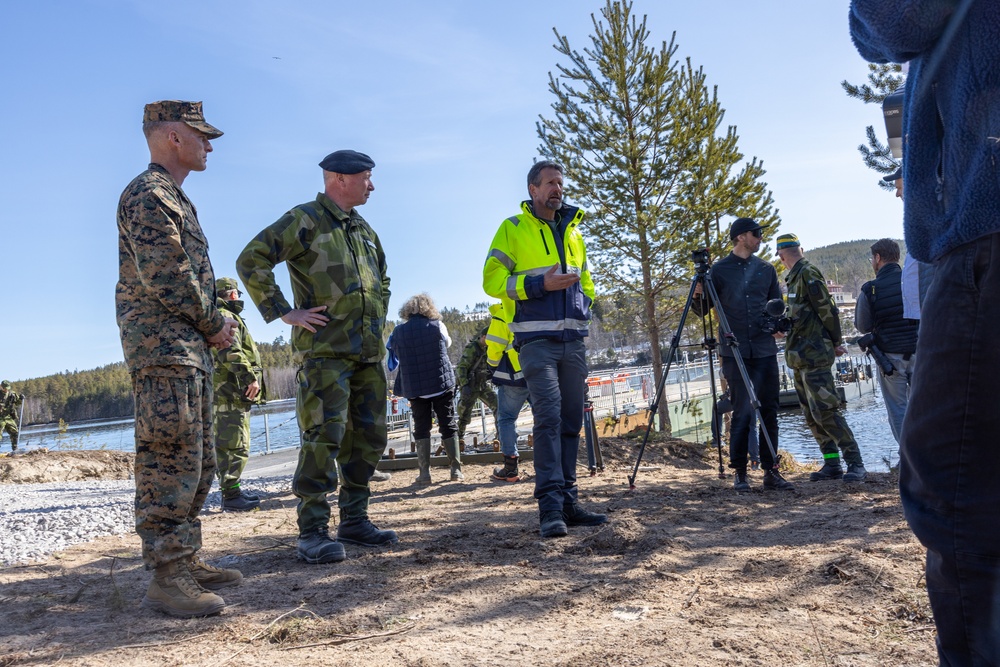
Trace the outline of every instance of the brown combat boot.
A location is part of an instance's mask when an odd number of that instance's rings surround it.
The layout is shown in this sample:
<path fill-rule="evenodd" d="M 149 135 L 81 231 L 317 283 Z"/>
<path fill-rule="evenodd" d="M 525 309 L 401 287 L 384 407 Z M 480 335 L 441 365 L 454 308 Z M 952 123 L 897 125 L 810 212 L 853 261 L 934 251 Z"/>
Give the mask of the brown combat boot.
<path fill-rule="evenodd" d="M 194 578 L 184 561 L 175 561 L 156 568 L 153 579 L 141 603 L 142 607 L 153 609 L 172 616 L 183 617 L 198 617 L 218 614 L 225 608 L 225 602 L 221 597 L 202 588 Z"/>
<path fill-rule="evenodd" d="M 216 590 L 239 584 L 244 577 L 239 570 L 219 568 L 209 565 L 196 556 L 192 556 L 187 564 L 190 572 L 197 583 L 202 587 L 209 590 Z"/>

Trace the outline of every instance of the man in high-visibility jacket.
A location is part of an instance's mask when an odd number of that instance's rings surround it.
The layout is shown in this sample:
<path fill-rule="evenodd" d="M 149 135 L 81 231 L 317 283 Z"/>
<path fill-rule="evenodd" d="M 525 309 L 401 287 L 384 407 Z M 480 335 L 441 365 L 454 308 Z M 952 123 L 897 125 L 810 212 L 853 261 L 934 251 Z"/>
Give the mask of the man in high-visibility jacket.
<path fill-rule="evenodd" d="M 488 307 L 492 317 L 486 336 L 486 346 L 487 364 L 492 370 L 492 381 L 497 387 L 497 430 L 504 462 L 503 467 L 494 469 L 492 477 L 497 480 L 511 482 L 519 481 L 516 420 L 521 410 L 529 398 L 529 392 L 521 368 L 517 352 L 514 347 L 512 334 L 507 323 L 503 303 L 497 303 Z"/>
<path fill-rule="evenodd" d="M 553 161 L 539 161 L 529 169 L 527 181 L 530 199 L 522 203 L 522 212 L 504 221 L 495 235 L 484 267 L 483 286 L 488 295 L 503 300 L 531 401 L 534 422 L 533 443 L 536 480 L 534 495 L 539 504 L 541 536 L 555 537 L 568 535 L 568 526 L 602 524 L 608 519 L 605 515 L 588 512 L 577 505 L 576 462 L 583 419 L 584 393 L 587 370 L 584 339 L 587 335 L 595 289 L 587 264 L 585 244 L 578 227 L 584 211 L 563 203 L 563 168 Z"/>

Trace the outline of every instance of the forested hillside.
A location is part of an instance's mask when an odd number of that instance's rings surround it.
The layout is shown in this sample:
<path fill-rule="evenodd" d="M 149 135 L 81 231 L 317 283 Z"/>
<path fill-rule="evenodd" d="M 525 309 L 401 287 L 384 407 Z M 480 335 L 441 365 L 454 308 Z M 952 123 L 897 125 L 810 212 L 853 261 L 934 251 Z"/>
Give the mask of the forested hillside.
<path fill-rule="evenodd" d="M 805 249 L 805 257 L 819 268 L 827 279 L 843 286 L 845 290 L 857 297 L 863 283 L 874 278 L 874 274 L 870 261 L 870 247 L 878 239 L 870 239 L 843 242 L 814 249 Z M 900 244 L 901 254 L 905 257 L 905 242 L 901 239 L 894 239 Z"/>

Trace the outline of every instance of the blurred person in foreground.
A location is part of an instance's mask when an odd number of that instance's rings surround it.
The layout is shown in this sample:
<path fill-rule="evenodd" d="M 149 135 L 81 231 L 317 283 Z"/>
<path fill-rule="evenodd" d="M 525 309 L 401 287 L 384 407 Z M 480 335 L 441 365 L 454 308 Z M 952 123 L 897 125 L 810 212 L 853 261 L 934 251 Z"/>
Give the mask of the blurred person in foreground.
<path fill-rule="evenodd" d="M 990 0 L 852 0 L 849 17 L 851 35 L 862 57 L 876 63 L 909 63 L 903 109 L 904 163 L 904 233 L 908 251 L 917 260 L 935 264 L 935 274 L 922 305 L 916 371 L 901 438 L 900 489 L 904 513 L 915 535 L 927 549 L 926 583 L 937 629 L 937 647 L 941 665 L 1000 665 L 1000 485 L 996 480 L 1000 464 L 1000 411 L 996 410 L 995 387 L 1000 371 L 1000 352 L 996 332 L 1000 316 L 1000 179 L 997 172 L 1000 144 L 1000 3 Z"/>

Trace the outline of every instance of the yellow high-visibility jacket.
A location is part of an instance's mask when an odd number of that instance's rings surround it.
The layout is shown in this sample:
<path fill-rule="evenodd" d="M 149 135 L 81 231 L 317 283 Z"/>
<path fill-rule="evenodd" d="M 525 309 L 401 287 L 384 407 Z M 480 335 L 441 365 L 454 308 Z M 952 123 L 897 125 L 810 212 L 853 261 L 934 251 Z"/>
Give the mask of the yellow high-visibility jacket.
<path fill-rule="evenodd" d="M 487 352 L 487 363 L 493 369 L 492 380 L 494 384 L 526 387 L 517 352 L 514 348 L 513 343 L 514 337 L 508 326 L 503 302 L 489 306 L 489 310 L 492 316 L 486 338 Z"/>
<path fill-rule="evenodd" d="M 564 205 L 557 215 L 558 221 L 565 221 L 565 229 L 561 239 L 557 239 L 552 225 L 534 216 L 530 201 L 522 202 L 522 214 L 505 219 L 495 235 L 484 267 L 483 286 L 486 293 L 504 303 L 508 324 L 517 346 L 535 338 L 547 338 L 564 341 L 580 339 L 587 336 L 594 296 L 594 286 L 587 263 L 585 244 L 581 233 L 577 228 L 585 213 L 580 208 Z M 558 273 L 576 273 L 581 280 L 565 290 L 546 292 L 543 287 L 543 275 L 556 263 L 560 267 Z"/>

